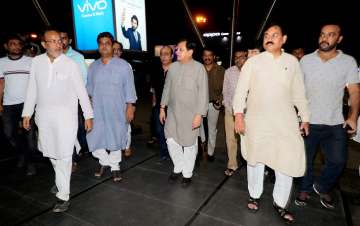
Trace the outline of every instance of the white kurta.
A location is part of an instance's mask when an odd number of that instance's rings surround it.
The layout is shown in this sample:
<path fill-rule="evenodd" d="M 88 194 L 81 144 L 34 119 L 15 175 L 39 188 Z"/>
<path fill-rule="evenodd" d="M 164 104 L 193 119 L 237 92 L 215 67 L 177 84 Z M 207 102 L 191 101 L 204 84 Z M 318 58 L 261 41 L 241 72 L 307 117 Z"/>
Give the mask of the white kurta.
<path fill-rule="evenodd" d="M 72 155 L 76 139 L 78 124 L 78 100 L 84 113 L 84 119 L 93 118 L 93 113 L 88 95 L 87 94 L 79 67 L 74 61 L 62 54 L 53 61 L 52 64 L 46 53 L 34 58 L 31 67 L 29 85 L 22 115 L 31 117 L 36 105 L 35 121 L 37 125 L 39 133 L 38 140 L 38 147 L 44 156 L 55 159 L 63 159 Z"/>
<path fill-rule="evenodd" d="M 242 68 L 235 93 L 233 104 L 234 113 L 243 113 L 246 108 L 245 119 L 245 135 L 241 137 L 241 151 L 243 156 L 252 167 L 258 163 L 262 163 L 277 171 L 289 176 L 296 177 L 303 176 L 305 169 L 305 155 L 304 142 L 299 130 L 299 125 L 294 105 L 299 110 L 299 114 L 303 122 L 309 122 L 309 114 L 302 74 L 299 63 L 295 57 L 283 52 L 278 58 L 274 58 L 272 54 L 268 52 L 264 52 L 249 59 Z"/>

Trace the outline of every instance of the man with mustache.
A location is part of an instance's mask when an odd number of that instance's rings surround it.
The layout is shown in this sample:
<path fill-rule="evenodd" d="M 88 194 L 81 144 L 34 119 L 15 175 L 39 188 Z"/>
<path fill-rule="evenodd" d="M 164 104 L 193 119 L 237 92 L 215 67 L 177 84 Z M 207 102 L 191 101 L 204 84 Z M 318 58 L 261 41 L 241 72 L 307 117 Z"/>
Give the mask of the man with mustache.
<path fill-rule="evenodd" d="M 336 24 L 327 24 L 322 27 L 318 42 L 320 47 L 316 51 L 303 57 L 301 61 L 301 67 L 304 73 L 306 92 L 309 102 L 309 107 L 311 112 L 310 123 L 310 135 L 305 139 L 307 162 L 307 170 L 300 187 L 300 192 L 295 202 L 298 205 L 304 206 L 309 198 L 313 189 L 320 196 L 320 201 L 323 206 L 331 209 L 335 208 L 333 200 L 329 194 L 341 173 L 345 165 L 347 157 L 347 134 L 352 134 L 356 133 L 357 127 L 357 120 L 359 112 L 359 81 L 357 69 L 357 64 L 354 58 L 337 49 L 337 45 L 341 42 L 343 38 L 340 26 Z M 325 156 L 325 165 L 321 175 L 315 184 L 313 178 L 313 161 L 319 145 L 320 145 Z M 347 87 L 350 97 L 350 110 L 344 121 L 342 109 L 344 90 Z"/>
<path fill-rule="evenodd" d="M 207 152 L 207 159 L 210 163 L 214 161 L 214 152 L 216 143 L 217 129 L 217 125 L 220 108 L 222 105 L 222 98 L 223 100 L 222 92 L 225 70 L 224 68 L 216 63 L 215 58 L 214 50 L 208 47 L 203 50 L 202 60 L 203 59 L 204 66 L 207 72 L 208 78 L 209 98 L 207 118 L 207 124 L 208 138 L 207 145 L 202 144 L 202 148 L 207 146 L 207 150 L 202 150 Z M 201 140 L 203 144 L 204 142 L 205 132 L 204 123 L 201 123 Z"/>
<path fill-rule="evenodd" d="M 293 56 L 284 52 L 282 47 L 288 39 L 280 25 L 272 24 L 265 31 L 263 41 L 265 51 L 247 60 L 241 70 L 237 85 L 233 102 L 233 107 L 235 118 L 235 131 L 241 134 L 241 152 L 247 163 L 247 172 L 248 188 L 250 196 L 247 206 L 250 211 L 256 212 L 259 208 L 259 202 L 263 191 L 264 171 L 265 166 L 272 168 L 275 172 L 276 179 L 273 192 L 273 205 L 276 211 L 285 223 L 294 223 L 294 216 L 286 209 L 291 191 L 293 178 L 303 176 L 305 171 L 305 152 L 303 139 L 299 130 L 304 130 L 304 134 L 308 135 L 308 125 L 309 115 L 302 74 L 298 60 Z M 294 106 L 298 109 L 302 122 L 299 129 L 298 118 Z"/>

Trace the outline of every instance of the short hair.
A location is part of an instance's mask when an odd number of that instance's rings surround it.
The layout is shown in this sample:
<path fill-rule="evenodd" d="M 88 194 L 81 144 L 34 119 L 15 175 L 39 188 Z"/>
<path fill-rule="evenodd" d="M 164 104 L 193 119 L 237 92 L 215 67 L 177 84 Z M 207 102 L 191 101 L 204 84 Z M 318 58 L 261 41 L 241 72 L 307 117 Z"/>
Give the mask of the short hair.
<path fill-rule="evenodd" d="M 139 18 L 135 15 L 134 14 L 131 18 L 131 22 L 132 20 L 136 20 L 139 25 L 138 19 Z"/>
<path fill-rule="evenodd" d="M 232 52 L 235 54 L 237 52 L 243 52 L 247 54 L 248 51 L 244 49 L 240 48 L 238 49 L 236 49 Z"/>
<path fill-rule="evenodd" d="M 45 35 L 49 32 L 55 32 L 60 34 L 60 31 L 54 27 L 47 27 L 43 32 L 42 36 L 42 40 L 45 41 Z"/>
<path fill-rule="evenodd" d="M 339 29 L 339 34 L 341 37 L 342 33 L 342 27 L 340 23 L 335 21 L 328 21 L 324 23 L 323 23 L 320 28 L 320 30 L 324 27 L 326 26 L 333 25 L 338 27 Z"/>
<path fill-rule="evenodd" d="M 173 48 L 169 45 L 164 45 L 160 50 L 160 51 L 165 48 L 169 48 L 171 52 L 171 56 L 174 52 Z"/>
<path fill-rule="evenodd" d="M 214 48 L 210 46 L 206 46 L 204 47 L 202 52 L 204 53 L 206 51 L 210 52 L 214 55 L 216 55 Z"/>
<path fill-rule="evenodd" d="M 11 40 L 17 40 L 21 42 L 22 43 L 23 43 L 23 39 L 17 34 L 11 34 L 7 36 L 6 39 L 6 43 L 7 43 Z"/>
<path fill-rule="evenodd" d="M 100 39 L 103 38 L 108 38 L 110 39 L 112 44 L 114 43 L 114 36 L 109 32 L 101 32 L 97 37 L 97 43 L 99 43 Z"/>
<path fill-rule="evenodd" d="M 268 24 L 265 26 L 264 32 L 268 30 L 269 28 L 274 27 L 279 27 L 282 34 L 282 35 L 286 35 L 287 34 L 286 30 L 283 25 L 277 22 L 272 22 Z"/>
<path fill-rule="evenodd" d="M 249 43 L 245 46 L 247 46 L 247 50 L 258 49 L 261 51 L 262 49 L 262 43 L 261 45 L 259 41 L 255 41 L 255 40 L 253 41 L 249 41 Z"/>
<path fill-rule="evenodd" d="M 195 53 L 196 46 L 195 42 L 189 41 L 188 39 L 184 38 L 180 39 L 177 43 L 184 42 L 186 43 L 186 46 L 187 50 L 193 50 Z"/>
<path fill-rule="evenodd" d="M 120 42 L 116 40 L 114 41 L 113 42 L 113 46 L 115 44 L 119 44 L 119 45 L 122 51 L 123 49 L 123 44 Z"/>

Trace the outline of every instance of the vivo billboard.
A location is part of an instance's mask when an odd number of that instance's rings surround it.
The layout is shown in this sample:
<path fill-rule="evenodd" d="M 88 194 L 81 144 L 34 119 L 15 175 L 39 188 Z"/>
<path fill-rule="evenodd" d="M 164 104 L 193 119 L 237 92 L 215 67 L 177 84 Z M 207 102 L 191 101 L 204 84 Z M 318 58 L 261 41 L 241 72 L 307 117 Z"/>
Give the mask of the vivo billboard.
<path fill-rule="evenodd" d="M 147 51 L 146 23 L 145 12 L 145 0 L 72 0 L 72 4 L 74 23 L 74 27 L 76 44 L 76 48 L 83 51 L 97 50 L 97 44 L 96 39 L 98 34 L 106 31 L 112 33 L 116 39 L 122 43 L 125 49 L 128 49 L 136 51 Z"/>

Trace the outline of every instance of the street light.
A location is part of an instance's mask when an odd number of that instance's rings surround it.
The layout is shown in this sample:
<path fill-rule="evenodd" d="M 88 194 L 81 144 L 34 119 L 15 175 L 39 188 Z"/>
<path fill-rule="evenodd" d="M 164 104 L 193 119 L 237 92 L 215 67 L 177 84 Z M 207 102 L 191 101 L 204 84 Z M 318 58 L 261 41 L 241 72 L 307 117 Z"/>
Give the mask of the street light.
<path fill-rule="evenodd" d="M 207 18 L 205 16 L 199 15 L 198 16 L 197 15 L 195 19 L 198 24 L 203 24 L 207 23 Z"/>

